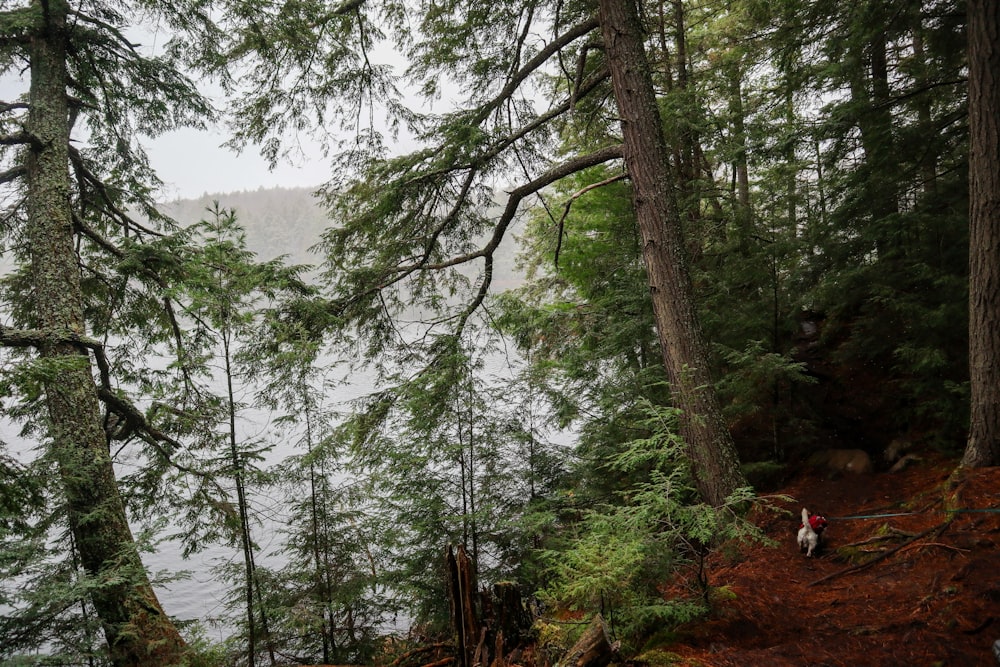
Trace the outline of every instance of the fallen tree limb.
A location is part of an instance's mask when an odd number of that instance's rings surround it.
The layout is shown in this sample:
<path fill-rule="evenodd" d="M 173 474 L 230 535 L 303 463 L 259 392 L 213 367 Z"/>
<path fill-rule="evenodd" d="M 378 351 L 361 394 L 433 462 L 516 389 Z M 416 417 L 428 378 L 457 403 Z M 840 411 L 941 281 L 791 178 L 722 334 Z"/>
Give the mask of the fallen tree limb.
<path fill-rule="evenodd" d="M 852 573 L 861 571 L 886 559 L 890 556 L 921 539 L 931 535 L 938 536 L 949 524 L 952 520 L 949 518 L 943 522 L 924 531 L 916 535 L 910 539 L 884 552 L 879 555 L 864 562 L 827 575 L 808 584 L 808 586 L 812 586 Z"/>
<path fill-rule="evenodd" d="M 399 656 L 385 667 L 398 667 L 400 664 L 416 655 L 442 649 L 453 649 L 453 644 L 446 642 L 441 642 L 416 648 L 406 652 Z"/>
<path fill-rule="evenodd" d="M 442 667 L 449 664 L 453 663 L 456 659 L 453 657 L 447 657 L 440 660 L 423 665 L 422 667 Z"/>

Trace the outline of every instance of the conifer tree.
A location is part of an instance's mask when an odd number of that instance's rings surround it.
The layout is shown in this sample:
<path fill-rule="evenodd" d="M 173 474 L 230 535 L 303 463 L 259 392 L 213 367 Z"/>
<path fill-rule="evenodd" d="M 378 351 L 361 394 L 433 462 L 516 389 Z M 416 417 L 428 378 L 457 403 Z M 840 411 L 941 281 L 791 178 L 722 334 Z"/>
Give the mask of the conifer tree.
<path fill-rule="evenodd" d="M 285 266 L 281 257 L 260 263 L 246 246 L 245 235 L 232 209 L 223 209 L 216 201 L 204 219 L 184 230 L 186 251 L 180 255 L 184 280 L 176 291 L 186 305 L 185 312 L 190 321 L 184 336 L 192 342 L 185 347 L 188 354 L 198 354 L 202 360 L 195 375 L 200 378 L 199 400 L 186 409 L 198 419 L 200 473 L 226 487 L 220 495 L 208 498 L 222 527 L 221 538 L 238 549 L 241 557 L 240 596 L 246 631 L 248 665 L 256 664 L 258 653 L 266 651 L 272 665 L 275 661 L 275 646 L 269 630 L 270 623 L 259 564 L 260 550 L 254 535 L 258 518 L 253 503 L 256 487 L 267 481 L 258 466 L 272 444 L 253 441 L 240 426 L 248 404 L 240 397 L 250 391 L 251 368 L 266 365 L 265 354 L 273 348 L 253 343 L 266 312 L 287 300 L 294 300 L 310 293 L 298 276 L 301 267 Z"/>
<path fill-rule="evenodd" d="M 103 272 L 109 264 L 121 266 L 132 244 L 157 233 L 131 217 L 129 207 L 152 213 L 150 195 L 156 183 L 134 133 L 150 134 L 186 124 L 198 124 L 210 108 L 170 59 L 144 56 L 124 35 L 131 9 L 102 4 L 83 5 L 57 0 L 32 2 L 23 6 L 5 3 L 0 19 L 2 66 L 5 74 L 24 68 L 28 81 L 27 97 L 1 104 L 5 169 L 0 178 L 8 192 L 4 246 L 12 249 L 21 271 L 8 276 L 5 306 L 19 329 L 3 327 L 0 341 L 4 346 L 34 348 L 39 355 L 20 376 L 17 392 L 29 401 L 36 386 L 44 397 L 44 413 L 24 409 L 21 414 L 40 423 L 59 477 L 72 547 L 87 585 L 81 587 L 103 631 L 110 660 L 115 665 L 182 664 L 188 657 L 186 644 L 158 602 L 141 563 L 112 465 L 110 437 L 142 430 L 153 444 L 160 442 L 130 402 L 112 389 L 111 355 L 100 337 L 127 308 L 114 312 L 126 299 L 120 290 L 110 302 L 92 295 L 104 287 L 127 284 L 136 296 L 160 279 L 150 270 L 130 285 L 127 270 Z M 174 25 L 210 25 L 198 7 L 172 4 L 154 12 Z M 86 144 L 73 143 L 77 121 L 86 121 Z M 37 643 L 45 639 L 44 628 L 38 628 Z"/>
<path fill-rule="evenodd" d="M 969 27 L 969 108 L 970 142 L 969 172 L 970 186 L 970 364 L 972 393 L 969 437 L 962 463 L 972 467 L 1000 465 L 1000 411 L 997 393 L 1000 389 L 1000 336 L 996 320 L 1000 302 L 1000 284 L 997 236 L 1000 232 L 1000 85 L 998 79 L 1000 68 L 1000 6 L 986 0 L 971 0 L 968 4 Z"/>
<path fill-rule="evenodd" d="M 633 2 L 603 2 L 599 3 L 599 18 L 625 141 L 623 155 L 632 185 L 634 202 L 661 348 L 675 406 L 681 410 L 680 428 L 692 462 L 695 482 L 704 500 L 714 505 L 721 505 L 729 495 L 745 484 L 732 439 L 723 420 L 711 380 L 707 351 L 694 302 L 694 293 L 687 267 L 680 215 L 674 195 L 666 145 L 648 63 L 646 59 L 637 7 Z"/>
<path fill-rule="evenodd" d="M 615 138 L 596 145 L 592 151 L 554 163 L 546 146 L 572 111 L 606 112 L 599 95 L 607 91 L 608 73 L 617 63 L 600 57 L 596 44 L 599 22 L 592 5 L 550 6 L 512 2 L 481 6 L 472 2 L 412 16 L 417 30 L 408 33 L 405 8 L 394 3 L 328 8 L 322 3 L 305 3 L 293 14 L 248 17 L 231 52 L 246 56 L 256 53 L 254 73 L 268 77 L 258 88 L 268 94 L 241 98 L 238 108 L 253 139 L 273 142 L 272 119 L 300 122 L 307 109 L 343 105 L 346 101 L 336 94 L 335 80 L 351 67 L 369 79 L 363 100 L 391 90 L 368 57 L 372 32 L 369 14 L 380 11 L 398 32 L 395 41 L 409 59 L 409 77 L 432 94 L 441 78 L 465 82 L 469 95 L 463 107 L 437 118 L 403 111 L 393 97 L 383 104 L 428 147 L 403 157 L 380 159 L 380 137 L 371 134 L 341 154 L 344 180 L 331 183 L 325 192 L 342 225 L 330 230 L 325 243 L 334 281 L 331 311 L 365 333 L 371 342 L 370 354 L 377 356 L 396 339 L 390 316 L 406 299 L 432 311 L 448 305 L 438 295 L 459 289 L 472 270 L 478 272 L 464 305 L 437 317 L 458 336 L 489 294 L 497 251 L 524 200 L 567 175 L 623 157 Z M 709 383 L 704 382 L 708 369 L 688 291 L 668 289 L 688 284 L 682 244 L 650 244 L 647 256 L 676 275 L 671 285 L 655 282 L 656 313 L 675 388 L 674 399 L 682 409 L 701 491 L 716 504 L 744 483 Z M 263 36 L 257 27 L 274 20 L 289 27 L 324 21 L 323 41 L 337 35 L 361 37 L 352 53 L 314 40 L 307 51 L 280 29 Z M 499 175 L 510 179 L 520 168 L 526 171 L 522 184 L 512 188 L 501 213 L 488 215 L 494 190 L 487 184 Z M 626 164 L 639 203 L 655 201 L 653 208 L 665 211 L 671 203 L 644 190 L 658 180 L 635 181 L 638 164 Z M 545 65 L 574 58 L 577 65 L 556 82 L 541 75 Z M 536 110 L 520 97 L 535 85 L 548 92 L 548 109 Z M 303 84 L 288 90 L 271 63 L 277 60 L 297 68 L 292 79 Z M 663 135 L 657 119 L 652 117 L 640 133 Z M 539 29 L 553 36 L 543 45 L 531 38 Z M 326 73 L 318 72 L 314 63 L 328 57 Z M 296 100 L 293 104 L 275 105 L 274 98 Z M 642 50 L 643 35 L 635 34 L 634 41 Z M 469 264 L 463 276 L 453 269 Z M 661 307 L 676 296 L 680 303 Z"/>

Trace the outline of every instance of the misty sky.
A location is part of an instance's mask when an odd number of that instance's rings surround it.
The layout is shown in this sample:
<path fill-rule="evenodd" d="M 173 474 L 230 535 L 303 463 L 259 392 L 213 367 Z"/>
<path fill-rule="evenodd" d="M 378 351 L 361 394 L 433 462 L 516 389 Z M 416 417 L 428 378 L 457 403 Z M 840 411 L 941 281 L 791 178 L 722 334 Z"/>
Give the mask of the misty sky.
<path fill-rule="evenodd" d="M 221 145 L 228 139 L 223 127 L 210 132 L 187 129 L 169 133 L 154 140 L 145 140 L 151 163 L 165 184 L 162 198 L 166 201 L 177 199 L 196 198 L 206 193 L 214 194 L 273 187 L 316 187 L 328 180 L 328 166 L 317 147 L 303 146 L 303 155 L 295 157 L 292 162 L 282 161 L 271 172 L 267 163 L 252 146 L 239 154 Z"/>

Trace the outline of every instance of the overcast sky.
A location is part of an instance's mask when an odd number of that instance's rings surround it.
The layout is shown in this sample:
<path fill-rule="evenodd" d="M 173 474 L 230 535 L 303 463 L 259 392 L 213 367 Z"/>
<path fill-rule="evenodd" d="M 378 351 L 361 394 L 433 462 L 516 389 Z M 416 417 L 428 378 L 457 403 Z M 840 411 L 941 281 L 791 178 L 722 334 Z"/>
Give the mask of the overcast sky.
<path fill-rule="evenodd" d="M 207 193 L 214 194 L 273 187 L 316 187 L 328 180 L 328 166 L 317 147 L 303 146 L 304 154 L 295 158 L 292 162 L 281 161 L 272 172 L 255 147 L 250 147 L 238 154 L 222 145 L 228 138 L 223 127 L 210 132 L 187 129 L 169 133 L 154 140 L 145 140 L 152 166 L 165 183 L 163 197 L 164 201 L 199 197 Z"/>

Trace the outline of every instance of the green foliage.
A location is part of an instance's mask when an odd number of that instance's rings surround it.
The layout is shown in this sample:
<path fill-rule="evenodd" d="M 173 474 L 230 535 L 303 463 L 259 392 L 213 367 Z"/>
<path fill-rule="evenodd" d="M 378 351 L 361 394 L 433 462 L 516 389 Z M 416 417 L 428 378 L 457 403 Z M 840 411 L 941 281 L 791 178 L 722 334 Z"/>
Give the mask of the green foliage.
<path fill-rule="evenodd" d="M 725 373 L 717 384 L 724 415 L 734 424 L 742 420 L 765 419 L 774 425 L 769 451 L 756 454 L 784 459 L 789 450 L 809 442 L 815 432 L 806 419 L 811 415 L 796 414 L 802 409 L 790 401 L 781 401 L 783 397 L 795 396 L 818 381 L 809 371 L 807 363 L 793 360 L 790 353 L 768 352 L 763 341 L 749 340 L 744 350 L 720 350 L 719 355 L 723 361 Z M 745 461 L 751 457 L 750 447 L 744 446 Z M 779 434 L 778 424 L 785 425 Z"/>
<path fill-rule="evenodd" d="M 626 443 L 620 452 L 602 466 L 606 473 L 632 478 L 640 472 L 642 477 L 619 491 L 614 500 L 583 512 L 564 548 L 549 550 L 544 556 L 549 576 L 544 595 L 558 605 L 585 612 L 601 608 L 615 625 L 618 635 L 633 646 L 652 630 L 683 623 L 706 613 L 709 599 L 707 584 L 703 577 L 704 558 L 710 550 L 726 542 L 763 539 L 760 531 L 741 517 L 742 508 L 753 496 L 746 488 L 717 509 L 697 502 L 679 439 L 676 435 L 676 410 L 646 404 L 644 425 L 652 435 Z M 668 583 L 694 580 L 694 586 L 678 597 L 665 599 L 662 587 Z M 682 583 L 675 590 L 686 589 Z"/>
<path fill-rule="evenodd" d="M 524 521 L 537 508 L 561 473 L 561 459 L 545 436 L 542 417 L 529 387 L 508 380 L 505 365 L 514 362 L 490 350 L 486 332 L 472 343 L 452 336 L 440 336 L 433 346 L 433 364 L 415 355 L 408 360 L 422 370 L 413 375 L 405 368 L 378 392 L 358 402 L 357 409 L 338 429 L 334 440 L 349 448 L 348 473 L 358 479 L 354 502 L 364 501 L 353 510 L 366 517 L 355 528 L 368 527 L 373 551 L 381 554 L 378 581 L 397 606 L 430 631 L 446 628 L 448 614 L 443 558 L 447 545 L 463 544 L 475 563 L 481 585 L 519 577 L 535 538 Z"/>
<path fill-rule="evenodd" d="M 540 190 L 525 227 L 499 196 L 570 158 L 620 141 L 600 51 L 585 30 L 561 43 L 563 32 L 592 15 L 593 3 L 434 3 L 226 2 L 213 26 L 205 2 L 75 6 L 69 34 L 73 116 L 88 138 L 72 146 L 73 200 L 88 333 L 108 343 L 112 397 L 135 400 L 149 428 L 106 428 L 132 515 L 153 532 L 168 513 L 188 554 L 213 543 L 243 544 L 252 557 L 253 491 L 278 479 L 288 513 L 285 568 L 258 568 L 250 577 L 255 610 L 274 641 L 312 662 L 367 662 L 392 611 L 441 627 L 447 615 L 439 563 L 447 543 L 462 543 L 477 556 L 482 581 L 512 577 L 585 614 L 602 607 L 634 645 L 650 630 L 695 617 L 714 601 L 700 569 L 710 548 L 755 536 L 739 514 L 749 494 L 715 510 L 696 503 L 673 429 L 668 400 L 628 182 L 617 164 L 578 171 Z M 755 464 L 763 476 L 777 476 L 787 458 L 851 412 L 821 393 L 859 376 L 881 392 L 863 427 L 876 439 L 907 430 L 947 446 L 964 434 L 968 397 L 966 361 L 967 198 L 963 15 L 958 2 L 742 1 L 721 10 L 696 2 L 646 6 L 650 48 L 684 221 L 687 251 L 725 415 L 745 439 L 742 452 L 780 460 Z M 333 219 L 320 244 L 325 261 L 316 290 L 272 252 L 290 236 L 324 225 L 305 205 L 264 215 L 265 234 L 245 235 L 234 211 L 212 206 L 209 217 L 180 230 L 152 207 L 157 185 L 140 138 L 212 119 L 211 108 L 177 66 L 182 60 L 217 75 L 231 97 L 235 145 L 257 141 L 273 162 L 292 149 L 282 136 L 310 131 L 334 157 L 334 179 L 321 193 Z M 0 602 L 18 611 L 0 624 L 0 645 L 10 661 L 48 638 L 56 661 L 103 660 L 97 623 L 85 596 L 96 587 L 58 544 L 62 498 L 53 459 L 44 454 L 31 463 L 0 456 Z M 26 362 L 15 352 L 3 362 L 4 409 L 33 437 L 45 437 L 41 384 L 88 360 Z M 0 112 L 6 198 L 0 247 L 18 262 L 26 263 L 16 143 L 26 109 L 13 103 Z M 345 416 L 330 408 L 337 387 L 319 365 L 331 357 L 350 359 L 337 372 L 355 373 L 374 363 L 376 389 Z M 0 13 L 0 70 L 23 68 L 23 45 L 41 17 L 34 6 Z M 456 108 L 424 114 L 402 107 L 394 69 L 374 57 L 390 41 L 405 57 L 405 83 L 437 102 L 458 85 Z M 495 286 L 500 237 L 520 229 L 528 283 L 519 290 L 483 298 Z M 159 58 L 127 43 L 126 29 L 143 12 L 178 31 Z M 28 272 L 16 269 L 3 279 L 3 306 L 14 324 L 33 322 Z M 280 412 L 280 427 L 260 437 L 237 435 L 236 418 L 257 408 Z M 483 322 L 513 339 L 525 360 L 505 360 L 519 372 L 494 378 L 499 345 Z M 228 645 L 238 654 L 266 635 L 247 626 Z M 693 572 L 694 587 L 671 601 L 661 591 Z M 271 470 L 266 457 L 279 441 L 296 453 Z M 417 146 L 408 155 L 391 154 L 403 133 Z M 218 388 L 228 381 L 246 389 L 240 394 Z M 244 568 L 223 573 L 243 582 Z"/>

